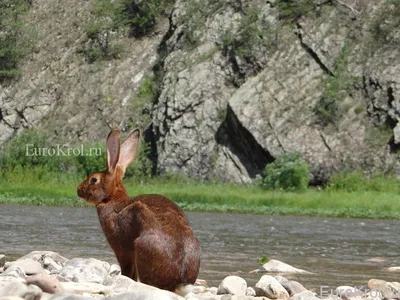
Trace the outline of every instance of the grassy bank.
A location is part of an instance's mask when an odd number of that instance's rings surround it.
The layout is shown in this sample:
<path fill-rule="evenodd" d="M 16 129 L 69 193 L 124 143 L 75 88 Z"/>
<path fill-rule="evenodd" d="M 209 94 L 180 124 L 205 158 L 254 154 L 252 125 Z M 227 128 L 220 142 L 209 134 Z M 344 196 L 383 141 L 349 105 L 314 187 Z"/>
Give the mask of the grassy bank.
<path fill-rule="evenodd" d="M 322 190 L 310 189 L 304 192 L 271 191 L 256 187 L 248 187 L 223 184 L 205 184 L 190 182 L 179 182 L 178 180 L 154 179 L 139 183 L 132 179 L 125 182 L 128 192 L 132 196 L 144 193 L 156 193 L 165 195 L 187 211 L 229 212 L 242 213 L 321 216 L 340 217 L 376 218 L 383 219 L 400 219 L 400 195 L 393 190 L 386 191 L 366 189 L 353 191 L 329 189 Z M 72 180 L 68 185 L 58 184 L 53 181 L 33 184 L 24 182 L 0 183 L 0 203 L 38 205 L 74 206 L 82 207 L 86 204 L 76 196 L 76 185 L 79 180 Z"/>

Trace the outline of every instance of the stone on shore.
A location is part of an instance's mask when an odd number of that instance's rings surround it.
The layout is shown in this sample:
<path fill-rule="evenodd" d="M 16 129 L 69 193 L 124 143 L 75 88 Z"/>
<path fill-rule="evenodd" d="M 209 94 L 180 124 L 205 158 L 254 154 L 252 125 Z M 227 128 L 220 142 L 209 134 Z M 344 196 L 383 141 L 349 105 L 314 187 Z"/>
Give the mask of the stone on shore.
<path fill-rule="evenodd" d="M 294 295 L 289 299 L 291 300 L 319 300 L 319 298 L 312 292 L 307 290 L 302 292 L 301 292 Z"/>
<path fill-rule="evenodd" d="M 268 275 L 263 275 L 260 279 L 256 284 L 255 287 L 256 295 L 259 296 L 265 296 L 271 299 L 282 299 L 284 300 L 289 299 L 289 295 L 285 288 L 272 276 Z"/>
<path fill-rule="evenodd" d="M 41 274 L 35 274 L 37 275 L 33 275 L 26 278 L 27 283 L 30 284 L 38 286 L 42 291 L 51 294 L 62 293 L 64 290 L 61 285 L 61 284 L 55 275 Z"/>
<path fill-rule="evenodd" d="M 286 281 L 280 282 L 282 286 L 286 289 L 289 294 L 289 296 L 293 296 L 294 295 L 302 292 L 307 290 L 303 285 L 296 281 L 295 281 L 289 280 L 291 281 Z"/>
<path fill-rule="evenodd" d="M 44 269 L 40 263 L 32 259 L 20 259 L 18 260 L 11 263 L 13 264 L 7 265 L 7 268 L 4 273 L 9 272 L 10 268 L 12 270 L 19 268 L 23 270 L 26 275 L 33 275 L 41 273 L 44 273 Z"/>
<path fill-rule="evenodd" d="M 244 279 L 238 276 L 228 276 L 223 279 L 218 288 L 218 290 L 217 294 L 230 294 L 240 296 L 244 296 L 246 295 L 247 283 Z"/>
<path fill-rule="evenodd" d="M 61 286 L 66 293 L 77 294 L 82 295 L 86 294 L 95 295 L 97 294 L 102 295 L 109 295 L 111 291 L 111 288 L 103 285 L 101 284 L 90 282 L 60 282 Z"/>
<path fill-rule="evenodd" d="M 256 296 L 256 292 L 255 292 L 254 288 L 250 287 L 247 287 L 246 292 L 246 296 L 251 296 L 255 297 Z"/>
<path fill-rule="evenodd" d="M 252 273 L 278 273 L 299 274 L 311 274 L 310 272 L 300 269 L 296 268 L 285 263 L 277 260 L 270 260 L 260 268 L 251 272 Z"/>
<path fill-rule="evenodd" d="M 87 259 L 79 258 L 75 258 L 68 261 L 63 268 L 59 271 L 58 275 L 61 277 L 77 283 L 96 283 L 100 284 L 104 281 L 107 275 L 111 265 L 107 262 L 92 258 Z"/>
<path fill-rule="evenodd" d="M 5 264 L 6 260 L 6 259 L 5 255 L 1 254 L 0 255 L 0 268 L 3 268 Z"/>
<path fill-rule="evenodd" d="M 40 298 L 42 294 L 42 290 L 38 287 L 34 285 L 26 285 L 25 283 L 18 281 L 13 281 L 11 282 L 10 282 L 6 285 L 0 288 L 0 299 L 4 299 L 4 297 L 14 296 L 19 297 L 26 299 L 40 299 Z"/>

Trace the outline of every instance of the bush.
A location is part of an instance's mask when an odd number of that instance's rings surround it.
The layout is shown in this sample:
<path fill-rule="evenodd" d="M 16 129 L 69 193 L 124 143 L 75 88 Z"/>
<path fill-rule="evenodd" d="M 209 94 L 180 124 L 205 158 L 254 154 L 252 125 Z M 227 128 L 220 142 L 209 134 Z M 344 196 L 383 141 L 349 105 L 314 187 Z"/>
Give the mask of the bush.
<path fill-rule="evenodd" d="M 20 76 L 21 72 L 18 67 L 19 62 L 30 50 L 32 44 L 25 31 L 25 25 L 22 19 L 23 15 L 29 10 L 29 3 L 25 0 L 2 0 L 0 3 L 0 81 L 2 81 Z"/>
<path fill-rule="evenodd" d="M 336 59 L 333 68 L 334 76 L 328 76 L 324 81 L 324 91 L 322 96 L 316 104 L 314 110 L 321 124 L 325 126 L 329 124 L 337 124 L 340 118 L 344 113 L 344 111 L 340 104 L 347 96 L 351 94 L 353 87 L 361 80 L 357 77 L 352 75 L 348 72 L 348 68 L 350 49 L 348 45 L 344 45 L 341 52 Z"/>
<path fill-rule="evenodd" d="M 17 167 L 20 167 L 28 169 L 34 167 L 42 167 L 49 171 L 62 173 L 69 172 L 77 172 L 80 168 L 79 164 L 73 156 L 66 156 L 34 155 L 36 154 L 33 149 L 42 149 L 45 147 L 55 149 L 56 144 L 62 144 L 60 140 L 52 139 L 47 134 L 29 130 L 25 130 L 25 131 L 3 145 L 0 157 L 0 169 L 10 171 Z"/>
<path fill-rule="evenodd" d="M 309 171 L 308 166 L 301 158 L 299 153 L 293 152 L 287 152 L 289 153 L 284 153 L 277 157 L 275 161 L 267 165 L 265 169 L 263 183 L 263 187 L 270 189 L 282 189 L 292 191 L 303 191 L 307 189 L 309 178 Z"/>
<path fill-rule="evenodd" d="M 225 55 L 236 56 L 248 59 L 252 59 L 264 51 L 269 47 L 274 45 L 273 34 L 270 23 L 260 13 L 258 9 L 254 8 L 249 8 L 244 13 L 240 21 L 236 35 L 230 30 L 225 31 L 222 36 L 222 50 Z"/>
<path fill-rule="evenodd" d="M 315 7 L 314 0 L 278 0 L 276 4 L 279 10 L 280 18 L 284 20 L 288 20 L 290 22 L 296 21 L 301 17 L 308 14 L 310 12 L 315 10 Z"/>
<path fill-rule="evenodd" d="M 63 178 L 74 176 L 80 178 L 82 178 L 96 171 L 100 171 L 106 169 L 106 153 L 104 141 L 82 145 L 80 155 L 68 154 L 66 148 L 62 148 L 67 155 L 34 155 L 34 149 L 41 149 L 46 148 L 53 149 L 57 149 L 57 145 L 63 146 L 62 141 L 55 139 L 51 139 L 49 135 L 41 132 L 27 130 L 4 144 L 0 153 L 0 171 L 4 177 L 6 174 L 8 179 L 16 178 L 24 172 L 35 175 L 39 184 L 42 178 L 55 177 L 59 181 Z M 149 157 L 150 148 L 147 144 L 142 144 L 138 157 L 126 171 L 126 177 L 151 177 L 152 163 Z M 30 155 L 26 154 L 28 150 Z M 51 174 L 47 176 L 46 173 Z"/>

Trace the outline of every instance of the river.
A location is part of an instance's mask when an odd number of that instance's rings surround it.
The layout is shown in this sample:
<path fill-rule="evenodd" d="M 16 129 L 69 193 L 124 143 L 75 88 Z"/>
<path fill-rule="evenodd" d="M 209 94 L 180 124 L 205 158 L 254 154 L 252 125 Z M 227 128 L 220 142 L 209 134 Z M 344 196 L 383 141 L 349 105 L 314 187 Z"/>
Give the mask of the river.
<path fill-rule="evenodd" d="M 340 285 L 365 285 L 369 279 L 375 278 L 398 282 L 398 274 L 386 271 L 386 267 L 399 265 L 400 222 L 389 220 L 375 220 L 282 216 L 251 215 L 210 213 L 187 213 L 202 248 L 202 258 L 200 278 L 208 281 L 210 286 L 217 286 L 226 275 L 237 275 L 246 279 L 249 285 L 254 285 L 262 274 L 249 274 L 250 271 L 258 268 L 258 258 L 264 255 L 276 259 L 316 274 L 287 276 L 298 281 L 308 288 L 318 292 L 321 286 L 333 288 Z M 112 251 L 109 247 L 101 231 L 95 208 L 38 207 L 11 205 L 0 205 L 0 253 L 6 254 L 9 260 L 17 258 L 34 250 L 49 250 L 57 252 L 69 258 L 78 257 L 93 257 L 111 262 L 116 262 Z M 383 257 L 385 262 L 371 262 L 366 260 L 376 257 Z"/>

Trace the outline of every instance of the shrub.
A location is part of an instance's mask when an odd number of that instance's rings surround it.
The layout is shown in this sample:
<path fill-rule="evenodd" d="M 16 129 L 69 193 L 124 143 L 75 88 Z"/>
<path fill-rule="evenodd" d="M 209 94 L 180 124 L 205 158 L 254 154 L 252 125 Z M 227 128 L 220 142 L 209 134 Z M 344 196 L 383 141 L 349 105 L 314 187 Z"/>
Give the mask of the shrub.
<path fill-rule="evenodd" d="M 341 52 L 336 59 L 333 67 L 334 75 L 327 77 L 324 81 L 324 91 L 322 96 L 316 104 L 314 110 L 321 124 L 325 126 L 329 124 L 336 124 L 344 112 L 341 106 L 341 101 L 347 97 L 351 92 L 355 84 L 359 82 L 359 78 L 350 74 L 348 70 L 349 57 L 350 49 L 348 45 L 344 45 Z"/>
<path fill-rule="evenodd" d="M 222 36 L 222 49 L 225 55 L 236 56 L 244 58 L 251 59 L 257 56 L 257 54 L 264 52 L 269 47 L 274 45 L 273 37 L 273 31 L 270 24 L 263 15 L 262 16 L 257 8 L 249 8 L 244 13 L 240 21 L 237 31 L 234 35 L 231 30 L 225 31 Z"/>
<path fill-rule="evenodd" d="M 32 44 L 25 31 L 26 27 L 22 19 L 24 14 L 29 10 L 29 3 L 25 0 L 2 0 L 0 3 L 0 81 L 2 81 L 20 76 L 21 72 L 18 67 L 19 61 L 32 49 Z"/>
<path fill-rule="evenodd" d="M 106 153 L 104 141 L 87 144 L 82 146 L 83 150 L 80 155 L 57 155 L 27 155 L 27 151 L 31 154 L 34 153 L 32 149 L 52 148 L 56 149 L 57 145 L 64 145 L 61 141 L 54 138 L 52 140 L 49 135 L 45 133 L 28 130 L 26 130 L 14 138 L 3 145 L 0 155 L 0 173 L 10 179 L 18 177 L 24 171 L 37 177 L 37 182 L 40 182 L 41 178 L 56 177 L 57 181 L 74 175 L 75 177 L 82 178 L 93 172 L 106 169 Z M 126 171 L 126 177 L 140 177 L 151 176 L 152 163 L 149 157 L 150 147 L 143 143 L 139 153 L 135 161 Z M 53 175 L 47 176 L 46 172 Z M 18 176 L 13 176 L 14 173 Z M 29 150 L 27 150 L 28 144 Z"/>
<path fill-rule="evenodd" d="M 263 187 L 270 189 L 282 189 L 292 191 L 303 191 L 307 189 L 309 178 L 309 171 L 308 166 L 301 158 L 299 153 L 293 152 L 287 152 L 289 153 L 284 153 L 278 156 L 275 161 L 271 163 L 266 166 L 264 176 L 263 183 Z"/>
<path fill-rule="evenodd" d="M 315 8 L 314 0 L 278 0 L 276 4 L 279 10 L 279 14 L 281 19 L 292 21 L 296 21 L 302 16 L 306 15 L 310 12 L 314 10 Z"/>

